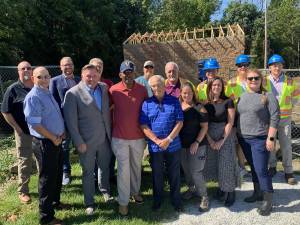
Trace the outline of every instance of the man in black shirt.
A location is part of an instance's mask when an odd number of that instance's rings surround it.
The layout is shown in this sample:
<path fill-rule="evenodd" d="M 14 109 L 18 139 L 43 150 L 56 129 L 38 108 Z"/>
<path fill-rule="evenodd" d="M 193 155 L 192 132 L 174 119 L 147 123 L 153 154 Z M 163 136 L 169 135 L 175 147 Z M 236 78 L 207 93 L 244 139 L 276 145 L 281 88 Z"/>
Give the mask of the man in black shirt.
<path fill-rule="evenodd" d="M 22 203 L 30 203 L 31 199 L 29 195 L 29 189 L 28 185 L 32 168 L 32 137 L 30 136 L 28 127 L 25 118 L 23 111 L 23 103 L 24 99 L 27 94 L 31 89 L 33 85 L 31 78 L 32 74 L 32 67 L 27 61 L 23 61 L 19 63 L 17 68 L 19 77 L 18 81 L 14 83 L 8 87 L 4 95 L 2 104 L 1 108 L 1 112 L 9 125 L 14 129 L 16 145 L 18 162 L 18 188 L 19 198 Z"/>

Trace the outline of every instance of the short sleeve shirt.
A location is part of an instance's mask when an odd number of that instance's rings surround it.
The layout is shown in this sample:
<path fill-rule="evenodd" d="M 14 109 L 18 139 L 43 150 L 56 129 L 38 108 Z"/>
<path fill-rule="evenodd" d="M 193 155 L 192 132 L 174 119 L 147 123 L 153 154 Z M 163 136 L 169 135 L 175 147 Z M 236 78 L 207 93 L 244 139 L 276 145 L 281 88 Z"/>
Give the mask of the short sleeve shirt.
<path fill-rule="evenodd" d="M 112 104 L 114 105 L 113 110 L 113 126 L 112 137 L 117 138 L 129 140 L 134 140 L 144 138 L 144 135 L 140 127 L 139 119 L 140 111 L 143 101 L 149 97 L 145 88 L 145 87 L 135 82 L 132 89 L 127 89 L 124 83 L 121 81 L 110 88 L 109 92 L 110 92 Z"/>
<path fill-rule="evenodd" d="M 166 138 L 171 133 L 175 126 L 178 121 L 183 121 L 183 114 L 178 98 L 165 94 L 162 102 L 159 102 L 156 97 L 152 96 L 152 97 L 144 101 L 141 112 L 140 117 L 140 123 L 143 125 L 147 125 L 157 137 L 157 138 L 162 139 Z M 170 144 L 166 151 L 173 152 L 177 151 L 181 149 L 181 143 L 178 135 Z M 148 140 L 148 147 L 150 152 L 159 152 L 163 150 L 160 147 L 149 139 Z"/>
<path fill-rule="evenodd" d="M 223 122 L 228 122 L 228 118 L 227 120 L 228 114 L 228 109 L 230 108 L 234 108 L 234 103 L 232 99 L 225 99 L 225 100 L 219 103 L 207 103 L 205 106 L 209 116 L 209 121 L 212 122 L 220 123 Z"/>
<path fill-rule="evenodd" d="M 30 88 L 25 87 L 23 83 L 19 80 L 8 87 L 4 95 L 3 100 L 1 107 L 1 112 L 6 113 L 10 113 L 25 134 L 29 134 L 29 129 L 25 120 L 25 117 L 23 111 L 23 104 L 25 97 L 29 92 Z"/>

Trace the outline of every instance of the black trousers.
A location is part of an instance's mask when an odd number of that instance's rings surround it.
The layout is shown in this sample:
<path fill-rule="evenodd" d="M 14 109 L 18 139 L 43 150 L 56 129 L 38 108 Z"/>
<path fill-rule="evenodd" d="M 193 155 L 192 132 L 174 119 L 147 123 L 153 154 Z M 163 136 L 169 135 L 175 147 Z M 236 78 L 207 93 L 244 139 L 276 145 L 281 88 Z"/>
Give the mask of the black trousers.
<path fill-rule="evenodd" d="M 164 151 L 159 152 L 154 153 L 150 152 L 150 158 L 152 170 L 153 192 L 154 203 L 161 203 L 163 198 L 164 178 L 164 172 L 165 168 L 164 163 L 166 163 L 168 178 L 170 186 L 170 195 L 172 204 L 175 208 L 181 205 L 180 186 L 180 151 L 172 152 Z"/>
<path fill-rule="evenodd" d="M 34 138 L 34 142 L 39 146 L 39 155 L 37 159 L 39 164 L 39 188 L 38 186 L 39 194 L 39 203 L 40 223 L 42 224 L 47 223 L 53 220 L 55 214 L 53 204 L 60 204 L 60 196 L 62 184 L 63 168 L 63 152 L 61 146 L 56 146 L 48 139 L 38 139 Z"/>

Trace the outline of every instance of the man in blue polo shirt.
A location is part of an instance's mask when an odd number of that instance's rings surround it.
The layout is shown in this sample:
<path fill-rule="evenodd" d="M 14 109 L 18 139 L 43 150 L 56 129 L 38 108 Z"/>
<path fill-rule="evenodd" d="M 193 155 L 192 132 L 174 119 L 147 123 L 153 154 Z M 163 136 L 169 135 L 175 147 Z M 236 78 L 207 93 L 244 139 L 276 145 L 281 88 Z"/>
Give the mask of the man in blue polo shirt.
<path fill-rule="evenodd" d="M 48 89 L 49 83 L 51 77 L 45 67 L 37 67 L 33 72 L 32 81 L 33 79 L 34 86 L 26 96 L 24 102 L 24 113 L 29 129 L 30 133 L 35 141 L 39 143 L 39 153 L 37 158 L 39 165 L 39 202 L 40 224 L 62 224 L 62 222 L 54 217 L 54 208 L 61 208 L 67 206 L 60 203 L 60 194 L 61 190 L 63 169 L 62 165 L 63 161 L 63 154 L 61 145 L 65 130 L 63 118 L 59 107 L 56 101 Z"/>
<path fill-rule="evenodd" d="M 160 207 L 162 202 L 164 169 L 164 160 L 166 163 L 170 187 L 172 204 L 177 212 L 181 212 L 182 208 L 180 194 L 180 155 L 181 143 L 178 135 L 183 125 L 183 114 L 178 98 L 165 94 L 165 83 L 164 78 L 158 75 L 154 75 L 149 80 L 149 84 L 153 92 L 153 96 L 144 101 L 141 111 L 140 120 L 141 128 L 148 139 L 148 143 L 151 160 L 151 164 L 153 176 L 153 193 L 154 201 L 152 209 L 157 211 Z"/>

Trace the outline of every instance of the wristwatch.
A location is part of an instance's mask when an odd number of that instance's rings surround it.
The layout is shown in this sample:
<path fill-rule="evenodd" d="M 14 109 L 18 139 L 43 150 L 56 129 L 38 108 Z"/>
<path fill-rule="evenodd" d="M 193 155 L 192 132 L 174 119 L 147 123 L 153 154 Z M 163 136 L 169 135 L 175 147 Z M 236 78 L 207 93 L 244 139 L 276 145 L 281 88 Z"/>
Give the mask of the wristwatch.
<path fill-rule="evenodd" d="M 274 140 L 275 142 L 275 138 L 273 137 L 269 137 L 269 140 L 273 142 Z"/>

